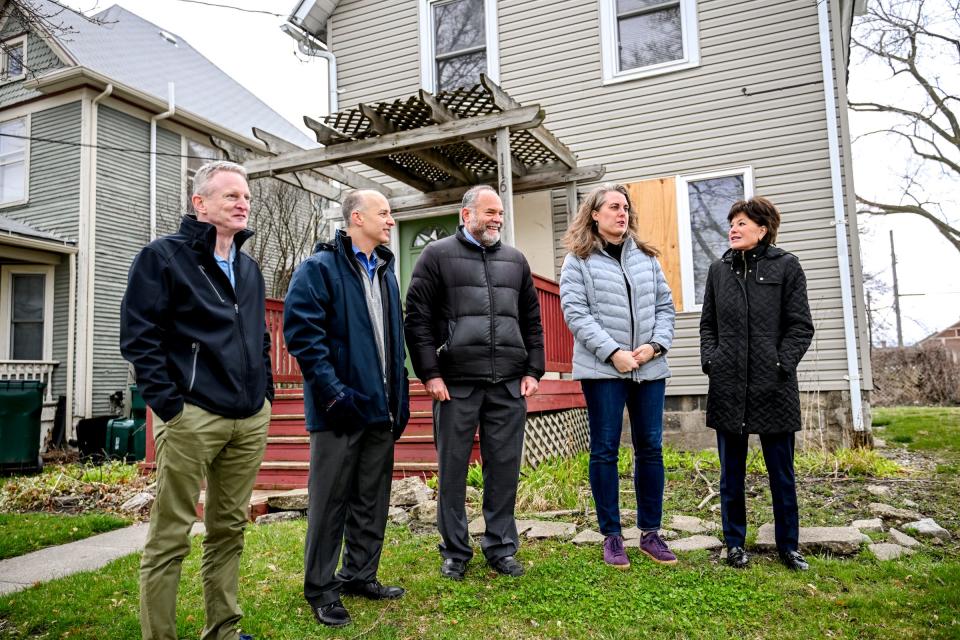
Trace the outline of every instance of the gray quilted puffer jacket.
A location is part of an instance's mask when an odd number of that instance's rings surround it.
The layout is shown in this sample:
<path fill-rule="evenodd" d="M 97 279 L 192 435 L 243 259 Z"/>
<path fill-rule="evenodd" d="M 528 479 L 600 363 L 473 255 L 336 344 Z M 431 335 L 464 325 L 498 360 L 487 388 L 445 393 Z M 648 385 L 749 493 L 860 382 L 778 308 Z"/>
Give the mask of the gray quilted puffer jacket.
<path fill-rule="evenodd" d="M 632 372 L 621 373 L 607 360 L 617 348 L 630 351 L 646 343 L 656 342 L 669 350 L 673 341 L 675 312 L 671 291 L 657 259 L 642 252 L 628 236 L 624 243 L 620 262 L 604 251 L 596 251 L 583 260 L 572 254 L 566 256 L 561 270 L 560 287 L 561 304 L 565 320 L 574 336 L 573 378 L 580 379 L 631 378 L 639 382 L 667 378 L 670 373 L 665 357 L 655 358 Z"/>

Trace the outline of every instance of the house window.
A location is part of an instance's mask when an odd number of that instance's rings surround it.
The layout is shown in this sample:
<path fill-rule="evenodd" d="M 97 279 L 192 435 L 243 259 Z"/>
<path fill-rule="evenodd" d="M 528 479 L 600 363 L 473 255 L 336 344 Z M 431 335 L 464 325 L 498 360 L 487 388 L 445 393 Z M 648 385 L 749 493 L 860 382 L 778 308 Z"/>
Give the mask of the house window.
<path fill-rule="evenodd" d="M 8 265 L 3 267 L 0 279 L 0 343 L 0 359 L 25 360 L 50 360 L 52 356 L 53 267 L 41 265 Z"/>
<path fill-rule="evenodd" d="M 421 67 L 423 87 L 429 91 L 436 92 L 471 86 L 478 83 L 480 74 L 485 73 L 495 81 L 499 81 L 499 66 L 496 31 L 496 0 L 421 0 L 420 11 Z"/>
<path fill-rule="evenodd" d="M 5 81 L 19 80 L 25 78 L 27 41 L 27 36 L 21 36 L 3 42 L 0 53 L 0 80 Z"/>
<path fill-rule="evenodd" d="M 707 274 L 710 264 L 719 259 L 728 248 L 727 234 L 729 227 L 727 216 L 733 202 L 753 196 L 753 175 L 750 167 L 705 174 L 677 177 L 677 205 L 683 291 L 683 299 L 687 301 L 686 310 L 698 310 L 702 304 Z"/>
<path fill-rule="evenodd" d="M 25 202 L 27 198 L 28 121 L 27 116 L 0 123 L 0 206 Z"/>
<path fill-rule="evenodd" d="M 185 170 L 185 188 L 186 210 L 192 211 L 192 200 L 194 177 L 201 166 L 219 157 L 217 150 L 201 143 L 187 139 L 185 153 L 186 157 Z"/>
<path fill-rule="evenodd" d="M 604 83 L 617 82 L 697 66 L 699 61 L 695 0 L 601 0 L 601 36 L 603 43 L 603 73 Z"/>

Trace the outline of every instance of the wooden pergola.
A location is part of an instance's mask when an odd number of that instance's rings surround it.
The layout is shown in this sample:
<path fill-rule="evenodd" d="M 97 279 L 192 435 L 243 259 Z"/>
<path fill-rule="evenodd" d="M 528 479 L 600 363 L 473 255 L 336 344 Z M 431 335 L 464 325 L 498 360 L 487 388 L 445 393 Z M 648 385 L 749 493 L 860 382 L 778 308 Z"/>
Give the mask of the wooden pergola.
<path fill-rule="evenodd" d="M 538 105 L 522 106 L 483 74 L 479 85 L 435 94 L 423 90 L 409 98 L 358 106 L 329 115 L 320 121 L 304 117 L 323 147 L 304 151 L 258 129 L 254 133 L 268 148 L 271 156 L 248 160 L 245 165 L 250 178 L 274 177 L 339 201 L 330 179 L 354 188 L 376 189 L 388 198 L 395 214 L 457 203 L 469 187 L 479 184 L 496 185 L 505 206 L 504 241 L 514 245 L 512 194 L 566 187 L 569 212 L 576 208 L 576 183 L 597 181 L 606 171 L 601 165 L 579 167 L 574 153 L 542 125 L 546 112 Z M 405 186 L 394 189 L 340 165 L 356 160 Z"/>

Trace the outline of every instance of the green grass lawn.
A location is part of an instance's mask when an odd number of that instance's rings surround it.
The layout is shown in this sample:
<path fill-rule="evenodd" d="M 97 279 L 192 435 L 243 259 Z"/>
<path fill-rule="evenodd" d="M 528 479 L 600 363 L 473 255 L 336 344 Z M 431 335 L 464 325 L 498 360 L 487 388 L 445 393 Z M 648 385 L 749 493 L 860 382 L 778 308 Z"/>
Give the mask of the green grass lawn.
<path fill-rule="evenodd" d="M 304 521 L 250 527 L 242 562 L 241 603 L 245 612 L 243 631 L 259 638 L 283 639 L 320 638 L 462 638 L 484 640 L 495 638 L 847 638 L 851 639 L 960 638 L 960 475 L 949 470 L 960 458 L 960 409 L 901 408 L 876 411 L 888 449 L 877 452 L 841 452 L 828 457 L 806 454 L 797 461 L 802 526 L 849 525 L 853 519 L 870 517 L 868 503 L 882 501 L 901 507 L 912 501 L 918 510 L 954 532 L 954 540 L 942 545 L 924 544 L 917 554 L 892 562 L 878 562 L 866 549 L 853 558 L 812 557 L 809 573 L 790 573 L 771 556 L 756 555 L 749 569 L 740 572 L 723 565 L 715 551 L 682 554 L 676 567 L 660 567 L 629 550 L 633 566 L 625 573 L 604 566 L 598 546 L 576 547 L 566 542 L 523 542 L 518 558 L 528 569 L 521 579 L 499 577 L 475 557 L 462 584 L 440 578 L 436 535 L 416 536 L 403 527 L 389 527 L 379 576 L 383 582 L 407 587 L 405 598 L 383 604 L 347 597 L 354 624 L 338 631 L 321 628 L 313 620 L 302 596 Z M 31 638 L 138 639 L 137 556 L 128 556 L 95 573 L 71 576 L 0 599 L 0 637 Z M 716 497 L 700 505 L 718 479 L 714 453 L 688 454 L 666 451 L 665 515 L 684 513 L 717 522 Z M 583 456 L 525 471 L 521 487 L 521 511 L 590 506 Z M 179 612 L 179 637 L 198 637 L 203 625 L 199 539 L 184 565 Z M 769 492 L 759 456 L 751 459 L 747 482 L 749 543 L 759 525 L 772 520 Z M 621 462 L 622 505 L 634 509 L 628 461 Z M 894 494 L 881 500 L 866 491 L 867 484 L 886 484 Z M 587 517 L 577 516 L 578 525 L 595 526 Z"/>
<path fill-rule="evenodd" d="M 437 537 L 417 537 L 400 528 L 390 528 L 379 576 L 384 582 L 404 585 L 409 591 L 403 599 L 383 604 L 349 597 L 345 602 L 356 622 L 342 630 L 324 630 L 314 622 L 302 598 L 302 552 L 305 527 L 303 521 L 250 528 L 242 569 L 243 631 L 259 638 L 298 639 L 307 637 L 372 638 L 711 638 L 748 637 L 927 638 L 960 636 L 960 562 L 924 552 L 902 562 L 880 563 L 865 555 L 850 559 L 812 558 L 812 570 L 803 574 L 790 573 L 771 558 L 757 556 L 751 568 L 742 572 L 728 568 L 706 551 L 683 555 L 677 567 L 660 567 L 631 552 L 634 565 L 624 573 L 601 564 L 598 547 L 580 548 L 561 542 L 525 543 L 517 556 L 529 570 L 525 578 L 511 579 L 498 576 L 475 558 L 462 584 L 438 576 Z M 16 638 L 137 638 L 137 556 L 116 561 L 98 573 L 69 577 L 0 600 L 0 635 Z M 179 637 L 199 637 L 202 626 L 198 541 L 185 566 L 179 613 Z"/>
<path fill-rule="evenodd" d="M 0 513 L 0 560 L 28 553 L 42 548 L 82 539 L 100 533 L 116 529 L 128 525 L 130 520 L 114 515 L 98 513 L 77 515 L 43 513 L 9 514 Z"/>

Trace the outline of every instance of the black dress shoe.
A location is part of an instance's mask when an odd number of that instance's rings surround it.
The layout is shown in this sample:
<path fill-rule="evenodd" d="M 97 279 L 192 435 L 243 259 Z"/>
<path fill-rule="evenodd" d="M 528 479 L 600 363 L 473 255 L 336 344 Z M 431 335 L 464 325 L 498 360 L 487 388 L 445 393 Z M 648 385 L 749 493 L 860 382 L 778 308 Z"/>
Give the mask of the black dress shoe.
<path fill-rule="evenodd" d="M 327 626 L 335 627 L 339 627 L 347 625 L 351 623 L 352 619 L 340 600 L 339 599 L 329 604 L 320 606 L 311 606 L 315 619 L 320 623 Z"/>
<path fill-rule="evenodd" d="M 489 563 L 492 568 L 501 574 L 513 577 L 521 577 L 525 572 L 521 564 L 512 556 L 505 556 Z"/>
<path fill-rule="evenodd" d="M 350 582 L 343 583 L 340 590 L 342 594 L 360 596 L 372 600 L 395 599 L 402 597 L 406 591 L 402 587 L 382 585 L 379 581 L 374 581 L 362 583 Z"/>
<path fill-rule="evenodd" d="M 733 547 L 728 549 L 726 561 L 729 566 L 739 569 L 747 568 L 749 561 L 749 556 L 743 547 Z"/>
<path fill-rule="evenodd" d="M 809 569 L 809 565 L 798 551 L 791 551 L 779 554 L 782 562 L 788 569 L 796 571 L 805 571 Z"/>
<path fill-rule="evenodd" d="M 466 569 L 466 562 L 464 561 L 452 558 L 445 558 L 440 569 L 441 575 L 447 578 L 455 580 L 463 580 Z"/>

